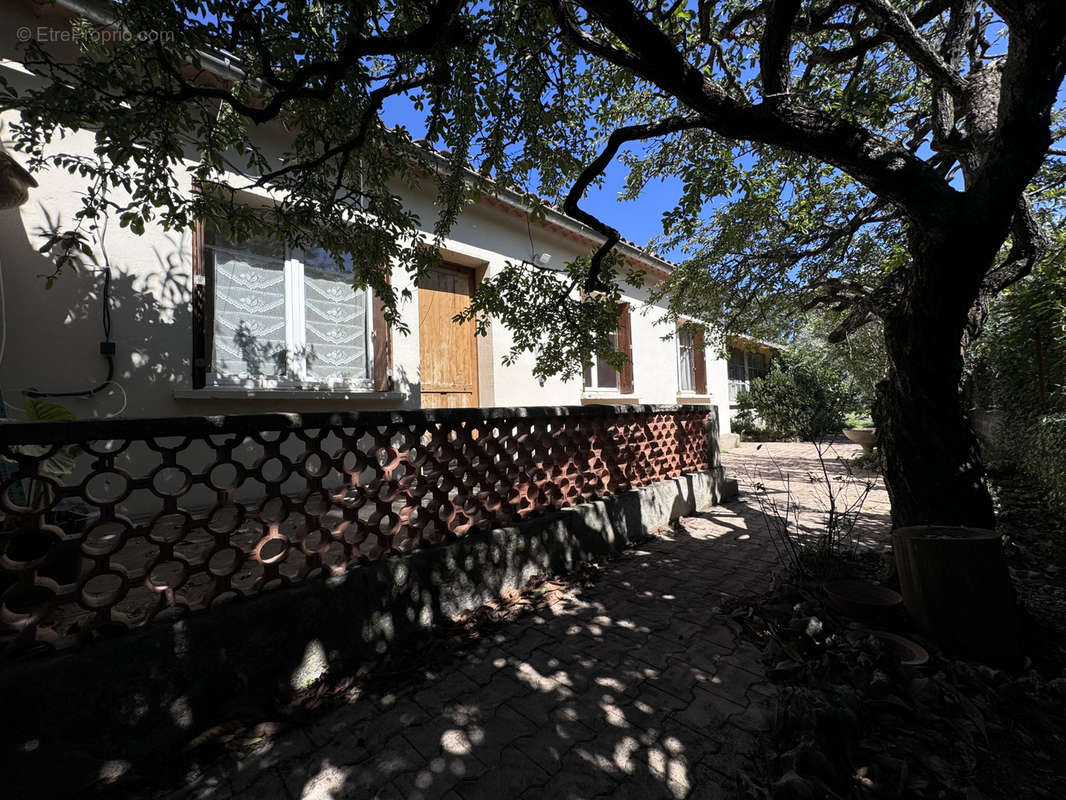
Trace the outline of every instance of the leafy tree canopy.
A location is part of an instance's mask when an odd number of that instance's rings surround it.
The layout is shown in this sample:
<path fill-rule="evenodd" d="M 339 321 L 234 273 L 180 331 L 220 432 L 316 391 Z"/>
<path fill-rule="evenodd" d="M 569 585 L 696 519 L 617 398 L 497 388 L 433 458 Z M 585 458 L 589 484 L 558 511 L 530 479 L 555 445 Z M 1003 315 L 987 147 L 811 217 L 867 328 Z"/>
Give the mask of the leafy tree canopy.
<path fill-rule="evenodd" d="M 1066 172 L 1049 145 L 1061 136 L 1061 107 L 1050 108 L 1055 86 L 1013 87 L 1021 58 L 1043 59 L 1045 84 L 1062 80 L 1062 46 L 1044 40 L 1062 21 L 1057 3 L 859 0 L 694 2 L 521 0 L 494 2 L 378 0 L 253 4 L 229 0 L 143 0 L 137 3 L 103 3 L 83 28 L 112 25 L 132 35 L 104 42 L 87 36 L 65 53 L 33 41 L 26 46 L 26 66 L 50 79 L 46 86 L 5 84 L 0 105 L 21 111 L 13 144 L 30 155 L 31 168 L 57 164 L 85 177 L 90 188 L 75 226 L 56 233 L 58 260 L 84 249 L 103 213 L 138 232 L 151 220 L 179 229 L 199 217 L 228 226 L 237 237 L 265 232 L 296 246 L 308 242 L 354 256 L 357 280 L 384 295 L 394 322 L 397 297 L 385 279 L 384 263 L 419 274 L 435 257 L 432 240 L 408 246 L 420 223 L 443 236 L 473 193 L 528 186 L 604 233 L 606 245 L 555 284 L 530 270 L 515 270 L 482 285 L 469 316 L 490 310 L 518 332 L 516 349 L 536 352 L 540 374 L 571 373 L 591 350 L 606 351 L 616 277 L 606 263 L 618 234 L 579 205 L 616 154 L 631 167 L 625 195 L 635 197 L 650 180 L 677 175 L 684 186 L 677 204 L 664 212 L 664 246 L 683 247 L 691 257 L 659 294 L 670 297 L 673 311 L 716 321 L 724 330 L 773 335 L 789 328 L 796 308 L 822 299 L 837 304 L 844 330 L 855 329 L 897 302 L 909 269 L 908 225 L 946 213 L 960 187 L 976 186 L 998 169 L 1011 184 L 1003 231 L 1013 224 L 1015 248 L 1000 252 L 996 285 L 1026 271 L 1041 250 L 1033 216 L 1055 214 Z M 380 122 L 382 103 L 402 95 L 424 111 L 427 136 L 447 154 L 440 162 Z M 439 182 L 438 219 L 419 221 L 398 202 L 395 186 L 435 172 Z M 998 120 L 1035 112 L 1037 124 L 1019 122 L 1016 144 L 1038 138 L 1022 168 L 1000 165 Z M 90 158 L 47 147 L 58 131 L 87 126 L 97 131 L 97 152 Z M 275 202 L 258 206 L 237 203 L 227 172 L 246 176 L 246 188 L 274 190 Z M 1016 211 L 1013 187 L 1033 184 Z M 463 169 L 470 160 L 495 186 Z"/>
<path fill-rule="evenodd" d="M 887 362 L 882 327 L 879 320 L 875 320 L 856 330 L 848 332 L 841 341 L 833 343 L 828 339 L 841 325 L 847 315 L 829 309 L 819 308 L 797 316 L 798 329 L 792 340 L 792 349 L 810 359 L 826 362 L 830 368 L 849 382 L 853 387 L 856 400 L 865 414 L 869 414 L 875 400 L 876 386 L 887 374 Z"/>

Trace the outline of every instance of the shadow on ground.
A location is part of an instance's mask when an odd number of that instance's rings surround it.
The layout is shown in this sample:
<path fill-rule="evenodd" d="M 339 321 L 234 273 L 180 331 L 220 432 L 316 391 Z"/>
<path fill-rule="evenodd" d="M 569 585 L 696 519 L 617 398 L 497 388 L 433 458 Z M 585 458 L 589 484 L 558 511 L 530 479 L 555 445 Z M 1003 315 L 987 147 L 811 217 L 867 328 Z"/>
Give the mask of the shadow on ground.
<path fill-rule="evenodd" d="M 67 772 L 62 783 L 84 787 L 91 780 L 96 794 L 121 797 L 244 798 L 554 798 L 715 798 L 731 796 L 743 772 L 750 769 L 773 705 L 773 690 L 765 678 L 758 650 L 738 638 L 735 627 L 717 608 L 726 599 L 760 593 L 767 588 L 776 560 L 757 503 L 742 499 L 681 520 L 669 534 L 649 540 L 607 564 L 596 584 L 566 592 L 558 603 L 518 619 L 431 668 L 413 662 L 401 688 L 366 693 L 297 722 L 261 708 L 235 709 L 234 718 L 241 720 L 240 757 L 228 756 L 190 772 L 187 754 L 113 740 L 94 748 L 92 760 L 71 753 L 67 763 L 37 763 L 38 789 L 56 782 L 47 771 Z M 311 642 L 312 634 L 297 627 L 279 627 L 285 649 L 299 655 Z M 205 726 L 197 722 L 203 706 L 171 713 L 172 725 L 184 728 L 186 741 Z M 34 761 L 31 751 L 16 757 L 27 767 Z"/>
<path fill-rule="evenodd" d="M 733 628 L 715 609 L 725 598 L 763 591 L 768 582 L 774 555 L 756 529 L 758 514 L 741 502 L 681 521 L 670 535 L 650 540 L 607 566 L 597 584 L 570 592 L 554 606 L 526 616 L 484 638 L 471 649 L 402 690 L 362 697 L 252 749 L 246 758 L 217 765 L 177 794 L 195 798 L 263 797 L 471 798 L 552 797 L 712 798 L 726 796 L 755 751 L 757 734 L 766 722 L 772 690 L 765 682 L 757 650 L 739 641 Z"/>

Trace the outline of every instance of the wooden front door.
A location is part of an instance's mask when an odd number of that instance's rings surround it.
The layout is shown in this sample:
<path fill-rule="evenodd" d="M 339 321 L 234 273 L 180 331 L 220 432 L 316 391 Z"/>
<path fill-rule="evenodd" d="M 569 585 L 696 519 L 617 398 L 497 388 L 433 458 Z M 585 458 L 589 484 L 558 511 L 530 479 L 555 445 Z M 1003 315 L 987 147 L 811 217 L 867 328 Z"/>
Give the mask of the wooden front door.
<path fill-rule="evenodd" d="M 474 272 L 468 268 L 447 265 L 433 269 L 421 280 L 419 290 L 420 375 L 422 404 L 423 408 L 449 408 L 474 407 L 478 406 L 477 354 L 474 324 L 468 323 L 458 325 L 451 320 L 468 306 L 474 289 Z"/>

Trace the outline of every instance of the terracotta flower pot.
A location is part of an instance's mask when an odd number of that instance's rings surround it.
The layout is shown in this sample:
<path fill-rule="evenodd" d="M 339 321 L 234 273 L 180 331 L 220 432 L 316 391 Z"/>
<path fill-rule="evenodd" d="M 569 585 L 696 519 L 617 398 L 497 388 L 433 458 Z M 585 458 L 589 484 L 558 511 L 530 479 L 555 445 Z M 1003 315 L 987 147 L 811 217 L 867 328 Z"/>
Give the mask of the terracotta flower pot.
<path fill-rule="evenodd" d="M 900 613 L 903 599 L 900 594 L 886 587 L 863 580 L 846 579 L 828 582 L 824 587 L 831 604 L 839 611 L 849 617 L 868 622 L 888 623 Z"/>
<path fill-rule="evenodd" d="M 887 631 L 874 630 L 869 633 L 881 642 L 891 654 L 897 658 L 900 664 L 911 666 L 920 666 L 926 664 L 929 659 L 929 654 L 923 647 L 909 639 Z"/>

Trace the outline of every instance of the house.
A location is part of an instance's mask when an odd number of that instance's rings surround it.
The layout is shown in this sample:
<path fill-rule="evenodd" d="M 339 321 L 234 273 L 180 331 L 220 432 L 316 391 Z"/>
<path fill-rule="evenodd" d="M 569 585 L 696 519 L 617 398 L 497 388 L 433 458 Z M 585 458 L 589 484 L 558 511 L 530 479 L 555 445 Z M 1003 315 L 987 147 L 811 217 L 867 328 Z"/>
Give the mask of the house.
<path fill-rule="evenodd" d="M 149 223 L 139 235 L 105 217 L 78 269 L 61 273 L 40 247 L 80 209 L 85 182 L 60 168 L 28 175 L 0 129 L 0 378 L 5 416 L 19 421 L 41 406 L 23 397 L 59 402 L 78 419 L 68 424 L 0 424 L 0 514 L 7 529 L 0 567 L 0 641 L 6 647 L 61 648 L 281 589 L 359 570 L 360 579 L 331 582 L 362 593 L 328 601 L 345 623 L 304 612 L 299 630 L 335 652 L 331 637 L 364 630 L 372 646 L 455 614 L 442 587 L 456 587 L 464 602 L 514 587 L 497 581 L 569 569 L 588 553 L 600 555 L 724 496 L 731 487 L 716 457 L 718 443 L 705 404 L 728 407 L 728 363 L 704 349 L 699 326 L 679 325 L 644 289 L 624 288 L 613 343 L 632 358 L 622 371 L 598 360 L 572 379 L 535 380 L 531 355 L 510 361 L 511 333 L 498 323 L 455 325 L 478 283 L 513 265 L 556 270 L 601 243 L 595 232 L 555 209 L 534 215 L 521 196 L 501 188 L 466 208 L 440 245 L 442 263 L 414 285 L 404 269 L 391 270 L 402 325 L 387 326 L 382 302 L 369 290 L 353 290 L 353 266 L 311 246 L 296 251 L 256 238 L 239 242 L 202 222 L 177 233 Z M 585 515 L 541 515 L 642 487 L 655 487 L 622 512 L 603 515 L 604 537 L 592 536 Z M 420 220 L 435 220 L 436 180 L 391 187 Z M 656 283 L 670 275 L 671 263 L 625 242 L 620 255 Z M 9 29 L 28 29 L 57 8 L 25 3 L 1 11 Z M 70 130 L 54 146 L 62 153 L 93 156 L 94 131 Z M 12 59 L 18 52 L 0 43 L 0 71 L 16 85 L 39 80 Z M 419 547 L 436 553 L 437 562 L 399 560 Z M 418 408 L 485 407 L 470 413 L 424 414 Z M 239 191 L 240 203 L 270 202 L 269 192 Z M 584 408 L 580 405 L 663 404 L 669 408 Z M 411 151 L 430 165 L 441 156 L 426 147 Z M 285 138 L 290 132 L 265 125 L 256 135 Z M 198 191 L 187 172 L 177 171 L 183 192 Z M 270 629 L 268 643 L 304 641 Z M 479 537 L 467 550 L 449 548 L 468 533 Z M 412 408 L 408 414 L 341 413 Z M 235 189 L 242 176 L 211 176 Z M 360 568 L 388 557 L 385 570 Z M 424 574 L 426 592 L 408 580 Z M 524 522 L 543 526 L 511 535 Z M 393 596 L 419 604 L 401 609 Z"/>
<path fill-rule="evenodd" d="M 592 250 L 602 240 L 594 230 L 554 209 L 535 219 L 520 196 L 503 189 L 466 208 L 442 246 L 443 265 L 415 287 L 401 270 L 394 273 L 395 288 L 410 293 L 400 310 L 410 334 L 393 335 L 370 291 L 353 291 L 345 264 L 336 264 L 321 251 L 284 252 L 276 243 L 252 240 L 239 245 L 202 226 L 178 234 L 149 224 L 141 236 L 115 224 L 107 225 L 85 268 L 59 276 L 47 290 L 44 278 L 55 265 L 38 251 L 48 232 L 65 223 L 80 205 L 81 182 L 66 170 L 39 172 L 24 204 L 0 210 L 0 269 L 6 301 L 3 320 L 7 345 L 0 368 L 0 384 L 11 415 L 18 418 L 21 393 L 34 392 L 67 406 L 76 417 L 158 417 L 256 412 L 533 405 L 713 403 L 722 409 L 722 431 L 727 432 L 733 363 L 704 348 L 699 335 L 682 330 L 673 336 L 664 306 L 648 303 L 649 289 L 670 274 L 671 263 L 628 242 L 618 246 L 628 265 L 646 271 L 648 288 L 624 287 L 616 341 L 632 362 L 620 372 L 605 363 L 593 363 L 578 379 L 536 381 L 531 355 L 504 365 L 512 337 L 502 325 L 489 323 L 487 336 L 476 336 L 473 325 L 455 325 L 451 318 L 466 306 L 476 284 L 511 262 L 545 262 L 553 269 Z M 433 180 L 420 188 L 396 190 L 427 225 L 435 218 Z M 13 83 L 35 80 L 17 65 L 18 52 L 11 41 L 0 44 L 0 68 Z M 8 28 L 37 25 L 32 4 L 14 4 L 4 10 Z M 52 146 L 91 155 L 94 134 L 80 129 Z M 23 156 L 6 149 L 16 163 Z"/>

